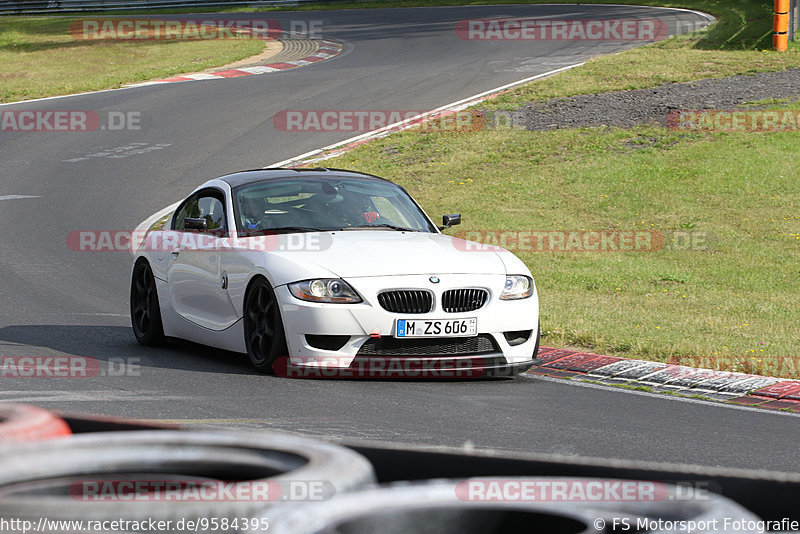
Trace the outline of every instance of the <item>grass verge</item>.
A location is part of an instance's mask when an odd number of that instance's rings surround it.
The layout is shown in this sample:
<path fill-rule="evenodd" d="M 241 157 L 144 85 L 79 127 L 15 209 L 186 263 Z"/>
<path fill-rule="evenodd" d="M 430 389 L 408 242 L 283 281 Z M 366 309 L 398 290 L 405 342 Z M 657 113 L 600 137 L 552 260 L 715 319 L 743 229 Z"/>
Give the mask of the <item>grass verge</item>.
<path fill-rule="evenodd" d="M 260 53 L 264 48 L 264 42 L 257 39 L 205 40 L 177 42 L 156 41 L 125 42 L 74 40 L 69 32 L 70 19 L 46 17 L 37 18 L 17 17 L 3 17 L 0 26 L 0 102 L 7 102 L 120 87 L 127 83 L 132 83 L 220 66 Z"/>

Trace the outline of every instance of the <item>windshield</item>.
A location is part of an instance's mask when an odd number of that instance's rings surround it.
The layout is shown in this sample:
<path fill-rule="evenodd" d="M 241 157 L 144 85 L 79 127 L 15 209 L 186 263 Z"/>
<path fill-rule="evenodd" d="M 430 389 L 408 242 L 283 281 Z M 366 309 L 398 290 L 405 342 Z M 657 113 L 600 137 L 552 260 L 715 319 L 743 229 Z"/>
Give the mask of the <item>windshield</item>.
<path fill-rule="evenodd" d="M 239 187 L 234 190 L 234 202 L 236 221 L 240 233 L 265 232 L 269 231 L 282 232 L 327 231 L 352 229 L 403 230 L 421 232 L 435 232 L 434 228 L 420 208 L 402 188 L 390 182 L 358 179 L 316 177 L 264 181 Z"/>

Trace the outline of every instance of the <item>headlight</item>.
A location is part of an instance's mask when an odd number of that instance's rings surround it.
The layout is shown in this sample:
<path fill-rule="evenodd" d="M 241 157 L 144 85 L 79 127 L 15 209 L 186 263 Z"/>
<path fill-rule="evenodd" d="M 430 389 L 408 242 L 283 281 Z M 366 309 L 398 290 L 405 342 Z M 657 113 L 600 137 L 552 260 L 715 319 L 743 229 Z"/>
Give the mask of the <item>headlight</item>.
<path fill-rule="evenodd" d="M 512 300 L 523 299 L 531 297 L 533 293 L 534 287 L 532 278 L 522 275 L 508 275 L 506 278 L 505 286 L 500 298 L 502 300 Z"/>
<path fill-rule="evenodd" d="M 360 297 L 347 283 L 340 279 L 312 279 L 288 284 L 289 291 L 297 298 L 308 301 L 332 303 L 358 303 L 363 301 Z"/>

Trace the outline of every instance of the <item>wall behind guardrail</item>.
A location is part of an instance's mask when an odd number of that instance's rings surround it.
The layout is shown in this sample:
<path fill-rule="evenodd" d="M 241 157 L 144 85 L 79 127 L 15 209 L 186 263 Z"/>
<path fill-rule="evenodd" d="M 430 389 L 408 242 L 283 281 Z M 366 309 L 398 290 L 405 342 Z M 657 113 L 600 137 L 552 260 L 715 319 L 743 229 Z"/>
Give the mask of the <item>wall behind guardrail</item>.
<path fill-rule="evenodd" d="M 326 2 L 331 0 L 0 0 L 0 15 L 45 14 L 91 12 L 122 10 L 137 10 L 187 8 L 202 7 L 220 7 L 241 5 L 258 7 L 271 6 L 291 6 L 312 1 L 317 2 Z"/>

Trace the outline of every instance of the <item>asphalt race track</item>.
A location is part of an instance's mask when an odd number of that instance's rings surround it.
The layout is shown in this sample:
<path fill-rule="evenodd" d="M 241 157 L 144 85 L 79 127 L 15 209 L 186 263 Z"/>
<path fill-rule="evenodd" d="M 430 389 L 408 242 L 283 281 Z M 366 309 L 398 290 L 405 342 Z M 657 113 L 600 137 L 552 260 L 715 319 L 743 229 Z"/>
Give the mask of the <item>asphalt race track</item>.
<path fill-rule="evenodd" d="M 265 16 L 282 21 L 322 21 L 324 37 L 344 42 L 344 52 L 332 60 L 284 72 L 224 80 L 166 84 L 2 106 L 0 110 L 92 110 L 102 117 L 110 111 L 140 113 L 141 130 L 39 133 L 0 132 L 0 356 L 69 356 L 93 358 L 102 362 L 98 376 L 83 378 L 0 378 L 0 400 L 32 403 L 48 408 L 227 427 L 280 429 L 309 435 L 394 442 L 504 449 L 800 472 L 800 456 L 786 453 L 796 447 L 795 416 L 529 377 L 478 382 L 387 382 L 290 380 L 254 374 L 245 357 L 182 343 L 158 350 L 138 347 L 128 324 L 130 256 L 123 252 L 79 252 L 68 249 L 66 235 L 75 230 L 131 230 L 147 216 L 178 200 L 206 179 L 235 170 L 261 167 L 355 135 L 349 132 L 283 132 L 273 128 L 272 115 L 286 109 L 347 110 L 427 110 L 509 83 L 634 45 L 617 41 L 464 41 L 455 36 L 454 24 L 462 19 L 546 15 L 556 18 L 660 18 L 673 28 L 705 21 L 695 13 L 642 7 L 543 5 L 281 13 Z"/>

